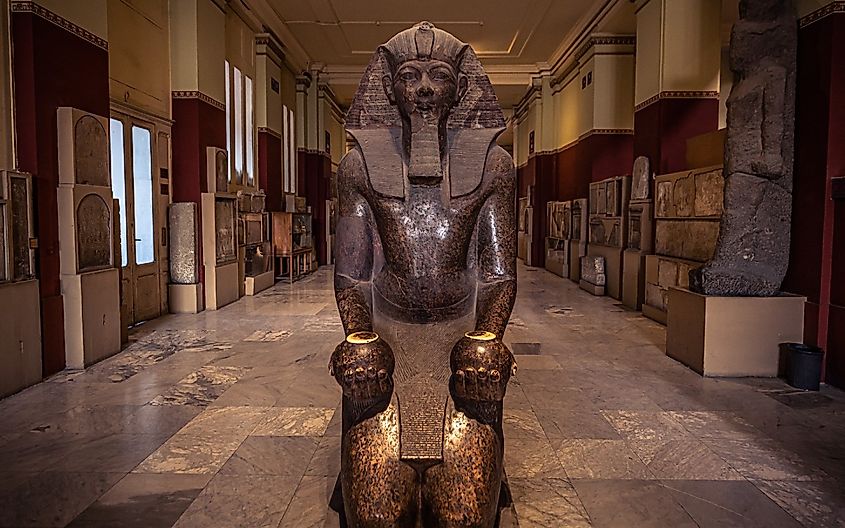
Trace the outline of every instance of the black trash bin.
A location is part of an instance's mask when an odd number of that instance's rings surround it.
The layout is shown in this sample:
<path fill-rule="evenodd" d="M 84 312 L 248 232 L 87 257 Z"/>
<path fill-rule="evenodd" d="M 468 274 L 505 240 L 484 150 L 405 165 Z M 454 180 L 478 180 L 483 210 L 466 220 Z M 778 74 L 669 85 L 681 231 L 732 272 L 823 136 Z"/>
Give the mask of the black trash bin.
<path fill-rule="evenodd" d="M 818 391 L 820 384 L 823 355 L 823 350 L 818 347 L 797 343 L 785 343 L 784 345 L 788 354 L 787 358 L 786 381 L 793 387 L 804 390 Z"/>

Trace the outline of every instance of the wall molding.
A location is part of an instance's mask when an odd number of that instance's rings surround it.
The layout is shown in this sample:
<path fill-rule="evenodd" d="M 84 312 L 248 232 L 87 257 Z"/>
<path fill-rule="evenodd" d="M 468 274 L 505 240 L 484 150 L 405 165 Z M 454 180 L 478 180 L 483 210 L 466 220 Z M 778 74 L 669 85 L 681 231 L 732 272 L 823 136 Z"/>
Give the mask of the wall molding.
<path fill-rule="evenodd" d="M 282 137 L 281 133 L 271 128 L 267 127 L 259 126 L 261 127 L 257 127 L 257 132 L 260 133 L 264 133 L 272 136 L 280 140 L 282 139 Z"/>
<path fill-rule="evenodd" d="M 10 13 L 31 13 L 44 19 L 86 41 L 108 52 L 108 42 L 100 37 L 42 6 L 32 1 L 17 1 L 13 0 L 10 4 Z"/>
<path fill-rule="evenodd" d="M 653 104 L 660 100 L 667 99 L 719 99 L 719 91 L 663 91 L 655 95 L 636 105 L 635 106 L 635 112 Z"/>
<path fill-rule="evenodd" d="M 800 18 L 798 27 L 803 28 L 808 26 L 831 15 L 839 13 L 845 13 L 845 1 L 841 0 L 837 0 L 823 7 L 816 10 L 805 16 Z"/>
<path fill-rule="evenodd" d="M 199 91 L 172 91 L 171 94 L 172 99 L 198 99 L 222 111 L 225 111 L 225 104 Z"/>
<path fill-rule="evenodd" d="M 602 45 L 636 46 L 636 37 L 628 35 L 606 35 L 604 36 L 592 36 L 584 43 L 575 55 L 575 61 L 579 62 L 583 56 L 587 54 L 592 47 Z M 633 53 L 634 49 L 630 52 Z"/>
<path fill-rule="evenodd" d="M 604 128 L 600 128 L 596 129 L 593 129 L 586 132 L 579 136 L 578 141 L 584 139 L 593 135 L 634 135 L 634 130 L 625 128 L 616 129 Z"/>

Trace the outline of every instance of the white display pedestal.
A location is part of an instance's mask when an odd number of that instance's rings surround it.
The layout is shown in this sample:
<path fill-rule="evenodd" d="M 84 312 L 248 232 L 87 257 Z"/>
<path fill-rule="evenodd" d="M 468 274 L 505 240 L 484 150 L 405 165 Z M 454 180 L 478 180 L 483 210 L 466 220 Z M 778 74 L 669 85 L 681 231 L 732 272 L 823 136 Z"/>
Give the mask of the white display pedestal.
<path fill-rule="evenodd" d="M 274 282 L 274 271 L 270 270 L 262 274 L 257 275 L 253 277 L 247 276 L 245 279 L 245 295 L 252 296 L 273 286 Z"/>
<path fill-rule="evenodd" d="M 778 373 L 781 342 L 803 342 L 803 329 L 805 297 L 790 295 L 771 297 L 725 297 L 707 296 L 692 292 L 686 289 L 670 288 L 668 301 L 667 354 L 705 376 L 738 377 L 748 376 L 775 377 Z"/>

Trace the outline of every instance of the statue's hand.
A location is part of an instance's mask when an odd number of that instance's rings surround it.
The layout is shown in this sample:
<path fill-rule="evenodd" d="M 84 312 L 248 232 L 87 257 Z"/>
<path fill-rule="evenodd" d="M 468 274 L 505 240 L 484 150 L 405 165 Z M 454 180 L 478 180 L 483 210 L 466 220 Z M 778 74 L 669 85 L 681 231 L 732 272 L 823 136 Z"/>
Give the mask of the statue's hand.
<path fill-rule="evenodd" d="M 456 395 L 461 398 L 478 401 L 503 401 L 510 376 L 516 372 L 516 364 L 512 354 L 498 337 L 488 332 L 468 332 L 455 346 L 452 351 L 450 361 L 453 378 L 453 384 Z"/>
<path fill-rule="evenodd" d="M 373 332 L 356 332 L 348 336 L 342 343 L 338 345 L 333 353 L 329 363 L 329 372 L 342 387 L 344 395 L 353 400 L 371 400 L 389 398 L 393 388 L 394 355 L 390 347 Z"/>

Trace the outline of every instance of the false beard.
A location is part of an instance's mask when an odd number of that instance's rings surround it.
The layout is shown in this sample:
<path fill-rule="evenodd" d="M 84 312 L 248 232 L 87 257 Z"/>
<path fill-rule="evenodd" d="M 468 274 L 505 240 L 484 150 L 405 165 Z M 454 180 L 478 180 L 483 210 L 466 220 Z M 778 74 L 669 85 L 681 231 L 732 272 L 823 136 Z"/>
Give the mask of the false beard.
<path fill-rule="evenodd" d="M 410 181 L 427 184 L 436 184 L 443 180 L 443 158 L 444 153 L 441 149 L 440 126 L 441 112 L 425 112 L 415 111 L 410 116 L 410 135 L 408 177 Z"/>

